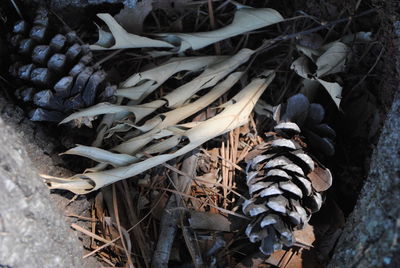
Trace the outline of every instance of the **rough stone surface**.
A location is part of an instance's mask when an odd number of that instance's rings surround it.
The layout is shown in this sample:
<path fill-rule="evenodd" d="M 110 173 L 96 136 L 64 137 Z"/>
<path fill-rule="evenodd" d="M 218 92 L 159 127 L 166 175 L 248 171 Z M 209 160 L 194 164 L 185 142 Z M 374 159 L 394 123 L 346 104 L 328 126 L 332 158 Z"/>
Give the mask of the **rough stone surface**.
<path fill-rule="evenodd" d="M 372 158 L 370 173 L 361 193 L 360 198 L 353 212 L 350 216 L 347 222 L 343 233 L 340 239 L 334 255 L 329 267 L 400 267 L 400 246 L 399 242 L 400 228 L 400 124 L 400 93 L 398 92 L 395 100 L 386 120 L 379 142 Z"/>
<path fill-rule="evenodd" d="M 390 56 L 385 59 L 387 65 L 394 67 L 385 81 L 385 86 L 379 90 L 384 91 L 389 87 L 397 88 L 392 106 L 388 114 L 377 145 L 372 156 L 369 174 L 361 192 L 356 207 L 349 217 L 332 259 L 328 267 L 400 267 L 400 246 L 399 242 L 400 230 L 400 52 L 400 24 L 391 20 L 399 16 L 388 16 L 396 12 L 389 5 L 380 12 L 386 11 L 387 19 L 384 23 L 386 31 L 386 44 L 390 44 L 387 49 Z M 384 14 L 380 13 L 381 18 L 385 18 Z M 379 1 L 374 1 L 379 4 Z"/>
<path fill-rule="evenodd" d="M 0 267 L 82 267 L 82 251 L 75 235 L 69 230 L 64 217 L 57 210 L 50 200 L 49 193 L 38 176 L 25 150 L 25 145 L 17 138 L 13 129 L 8 126 L 0 118 L 0 143 L 2 147 L 0 153 Z"/>
<path fill-rule="evenodd" d="M 30 121 L 25 116 L 21 108 L 12 104 L 0 95 L 0 142 L 1 146 L 0 155 L 0 267 L 28 267 L 101 267 L 94 257 L 81 260 L 84 252 L 82 243 L 78 241 L 78 236 L 86 246 L 91 242 L 88 236 L 73 232 L 68 225 L 74 222 L 89 230 L 90 222 L 83 222 L 74 217 L 65 217 L 65 215 L 75 215 L 90 217 L 90 210 L 91 204 L 85 195 L 70 203 L 72 195 L 65 192 L 57 194 L 49 194 L 49 190 L 38 176 L 38 173 L 49 174 L 55 176 L 65 177 L 71 175 L 71 171 L 61 167 L 65 165 L 62 158 L 58 155 L 56 148 L 57 140 L 46 135 L 41 125 Z M 60 265 L 46 261 L 46 266 L 34 261 L 36 258 L 42 260 L 42 251 L 48 254 L 48 258 L 54 257 L 62 260 Z M 19 258 L 15 266 L 11 260 L 12 254 L 23 256 Z M 21 187 L 9 191 L 6 186 L 14 184 Z M 15 236 L 23 238 L 22 234 L 32 238 L 19 241 Z M 25 200 L 24 207 L 20 207 L 19 199 Z M 12 157 L 19 153 L 18 162 Z M 3 214 L 10 210 L 13 214 Z M 15 224 L 17 218 L 21 225 Z M 7 243 L 2 240 L 8 236 Z M 26 220 L 30 224 L 23 226 Z M 8 232 L 5 228 L 12 227 Z M 24 214 L 29 215 L 24 220 Z M 10 170 L 6 172 L 3 167 Z M 3 236 L 8 233 L 13 235 Z M 9 247 L 11 242 L 14 247 Z M 11 204 L 17 204 L 15 208 Z M 23 195 L 32 196 L 27 198 Z M 24 166 L 21 168 L 21 161 Z"/>

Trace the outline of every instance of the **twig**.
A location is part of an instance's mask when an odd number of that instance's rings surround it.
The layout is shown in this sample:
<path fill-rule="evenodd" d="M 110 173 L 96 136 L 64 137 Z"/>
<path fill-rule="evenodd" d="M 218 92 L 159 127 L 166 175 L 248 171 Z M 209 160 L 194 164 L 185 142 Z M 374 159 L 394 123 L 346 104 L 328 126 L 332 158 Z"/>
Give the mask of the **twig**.
<path fill-rule="evenodd" d="M 201 252 L 196 235 L 196 233 L 192 232 L 191 228 L 188 227 L 183 224 L 183 217 L 181 216 L 182 233 L 188 249 L 193 261 L 194 267 L 197 268 L 201 268 L 205 267 L 205 264 L 203 260 Z"/>
<path fill-rule="evenodd" d="M 68 214 L 65 216 L 69 217 L 76 218 L 80 220 L 87 221 L 96 222 L 99 220 L 92 218 L 86 217 L 74 214 Z"/>
<path fill-rule="evenodd" d="M 125 50 L 123 49 L 119 49 L 117 50 L 116 50 L 104 57 L 94 64 L 94 68 L 97 68 L 98 67 L 103 63 L 111 58 L 115 56 L 121 52 Z"/>
<path fill-rule="evenodd" d="M 346 22 L 351 21 L 356 18 L 368 15 L 377 11 L 374 9 L 370 9 L 353 16 L 351 16 L 344 18 L 324 23 L 319 26 L 306 30 L 290 34 L 278 36 L 278 37 L 264 41 L 262 45 L 256 49 L 256 53 L 254 53 L 253 57 L 249 64 L 247 65 L 246 70 L 247 71 L 251 66 L 254 61 L 254 60 L 259 54 L 264 52 L 274 47 L 278 42 L 296 38 L 302 35 L 305 35 L 320 31 L 321 30 L 325 29 L 338 24 Z"/>
<path fill-rule="evenodd" d="M 191 176 L 188 174 L 186 174 L 183 172 L 168 164 L 164 163 L 163 166 L 181 175 L 186 176 L 191 178 L 192 180 L 209 184 L 213 184 L 216 186 L 226 188 L 227 186 L 217 182 L 212 182 L 198 178 L 198 177 Z M 228 187 L 227 189 L 238 196 L 244 199 L 246 199 L 245 197 L 231 188 Z"/>
<path fill-rule="evenodd" d="M 150 257 L 151 255 L 150 250 L 143 233 L 141 226 L 139 226 L 133 230 L 133 237 L 136 242 L 135 244 L 138 246 L 145 263 L 145 267 L 150 267 Z M 128 217 L 131 223 L 135 225 L 138 221 L 139 221 L 134 209 L 134 205 L 131 198 L 130 197 L 130 192 L 128 184 L 126 180 L 122 180 L 122 187 L 121 191 L 124 192 L 125 196 L 124 200 L 126 204 Z"/>
<path fill-rule="evenodd" d="M 168 267 L 169 260 L 173 242 L 178 229 L 177 224 L 177 219 L 180 211 L 170 209 L 176 207 L 175 198 L 171 195 L 163 211 L 161 220 L 160 225 L 160 231 L 156 249 L 153 255 L 152 266 L 150 267 L 156 268 L 161 267 L 159 268 L 164 268 Z"/>
<path fill-rule="evenodd" d="M 362 1 L 363 0 L 358 0 L 355 6 L 354 13 L 357 12 L 358 9 Z M 350 21 L 348 21 L 343 31 L 343 35 L 346 33 L 350 25 Z"/>
<path fill-rule="evenodd" d="M 250 218 L 241 214 L 228 210 L 209 203 L 207 203 L 207 205 L 220 211 L 223 213 L 238 217 L 246 220 L 250 220 Z M 188 194 L 181 193 L 181 192 L 170 189 L 160 188 L 154 188 L 156 189 L 160 189 L 165 190 L 165 191 L 174 193 L 190 199 L 195 199 L 197 200 L 199 198 L 190 195 Z"/>
<path fill-rule="evenodd" d="M 80 232 L 81 232 L 90 237 L 92 237 L 97 240 L 101 242 L 106 243 L 111 245 L 114 244 L 114 246 L 122 250 L 123 250 L 123 248 L 113 243 L 116 241 L 110 241 L 93 233 L 87 230 L 76 224 L 72 223 L 71 225 L 71 229 L 72 228 Z"/>
<path fill-rule="evenodd" d="M 305 35 L 316 32 L 337 24 L 350 21 L 356 18 L 370 14 L 376 12 L 376 10 L 375 9 L 371 9 L 366 11 L 362 12 L 357 15 L 353 16 L 351 16 L 328 22 L 316 27 L 303 31 L 291 34 L 278 36 L 278 37 L 265 41 L 263 45 L 262 45 L 255 51 L 260 52 L 261 52 L 277 42 L 282 41 L 284 41 L 295 38 L 302 35 Z"/>
<path fill-rule="evenodd" d="M 16 11 L 22 20 L 24 19 L 21 12 L 19 8 L 15 2 L 14 0 L 10 0 Z"/>
<path fill-rule="evenodd" d="M 208 0 L 208 11 L 210 20 L 210 24 L 212 29 L 215 29 L 215 22 L 214 11 L 213 7 L 212 0 Z M 219 42 L 217 42 L 214 44 L 216 55 L 220 55 L 221 54 L 221 50 Z"/>
<path fill-rule="evenodd" d="M 356 88 L 360 86 L 371 73 L 375 68 L 382 56 L 385 50 L 384 47 L 382 47 L 374 63 L 370 68 L 367 73 L 363 76 L 357 84 L 353 86 L 347 95 L 350 96 L 351 96 L 351 94 Z"/>
<path fill-rule="evenodd" d="M 239 166 L 235 163 L 219 155 L 217 155 L 217 159 L 218 158 L 224 161 L 234 167 L 239 171 L 242 173 L 245 173 L 245 171 Z M 202 149 L 200 150 L 208 156 L 211 156 L 206 150 Z"/>
<path fill-rule="evenodd" d="M 92 235 L 97 237 L 94 238 L 105 243 L 107 244 L 105 244 L 87 254 L 83 256 L 83 260 L 84 259 L 91 256 L 101 250 L 111 245 L 112 245 L 122 237 L 120 236 L 119 236 L 110 241 L 107 240 L 90 232 L 75 224 L 73 224 L 81 229 L 76 229 L 76 230 L 80 231 L 92 237 Z M 133 226 L 128 229 L 127 231 L 128 233 L 134 229 L 151 214 L 158 205 L 161 200 L 161 198 L 158 199 L 158 200 L 146 215 L 139 221 Z M 114 245 L 117 247 L 123 250 L 123 248 L 118 246 L 119 245 Z M 75 229 L 72 225 L 70 226 Z"/>
<path fill-rule="evenodd" d="M 162 215 L 160 226 L 160 232 L 156 250 L 155 251 L 153 257 L 152 266 L 153 268 L 164 267 L 168 267 L 168 263 L 171 249 L 178 227 L 177 227 L 180 211 L 173 209 L 181 206 L 182 199 L 181 195 L 171 195 L 165 208 Z M 182 172 L 190 174 L 194 174 L 197 164 L 198 156 L 194 154 L 183 161 L 182 168 Z M 181 192 L 186 193 L 190 187 L 192 181 L 191 177 L 185 176 L 180 176 L 174 183 L 176 186 L 177 191 Z M 177 178 L 177 173 L 174 173 Z"/>
<path fill-rule="evenodd" d="M 67 31 L 69 32 L 73 32 L 72 28 L 55 12 L 52 9 L 51 11 L 56 18 L 65 26 Z M 78 35 L 76 35 L 77 39 L 78 42 L 82 45 L 86 44 L 85 43 Z"/>
<path fill-rule="evenodd" d="M 127 246 L 125 240 L 126 239 L 123 239 L 122 229 L 120 223 L 119 215 L 118 206 L 116 195 L 116 188 L 114 183 L 112 186 L 112 196 L 113 200 L 114 212 L 116 223 L 119 234 L 120 238 L 121 236 L 121 241 L 125 252 L 128 259 L 128 266 L 129 268 L 133 268 L 134 266 L 131 257 L 130 251 Z"/>

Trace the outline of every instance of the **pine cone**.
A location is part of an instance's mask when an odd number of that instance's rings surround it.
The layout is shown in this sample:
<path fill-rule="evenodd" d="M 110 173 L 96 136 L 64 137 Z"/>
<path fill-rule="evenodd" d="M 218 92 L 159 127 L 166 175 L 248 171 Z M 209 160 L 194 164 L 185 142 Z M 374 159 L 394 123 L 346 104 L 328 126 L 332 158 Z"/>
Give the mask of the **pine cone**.
<path fill-rule="evenodd" d="M 100 92 L 105 92 L 104 98 L 112 95 L 112 88 L 106 80 L 106 72 L 93 66 L 92 55 L 88 47 L 80 44 L 75 32 L 59 33 L 59 29 L 55 29 L 53 19 L 45 8 L 38 8 L 31 25 L 26 21 L 18 21 L 13 28 L 13 34 L 9 39 L 10 46 L 15 53 L 12 57 L 14 62 L 9 69 L 10 74 L 19 80 L 24 85 L 15 92 L 16 97 L 31 106 L 30 119 L 34 121 L 49 121 L 58 122 L 75 110 L 93 105 Z"/>
<path fill-rule="evenodd" d="M 245 201 L 242 208 L 244 214 L 254 218 L 246 229 L 246 234 L 252 243 L 261 241 L 260 250 L 265 254 L 269 255 L 285 246 L 289 247 L 294 245 L 295 241 L 293 231 L 302 228 L 309 221 L 311 214 L 319 210 L 323 201 L 321 193 L 329 188 L 332 177 L 330 171 L 324 167 L 311 155 L 307 145 L 316 142 L 315 148 L 320 148 L 320 141 L 330 149 L 323 152 L 332 155 L 333 145 L 330 139 L 326 137 L 327 132 L 329 137 L 334 136 L 334 131 L 326 125 L 321 123 L 324 113 L 322 106 L 318 104 L 309 104 L 308 100 L 304 95 L 298 94 L 289 99 L 286 107 L 281 109 L 285 111 L 279 122 L 274 128 L 274 132 L 267 133 L 268 141 L 255 150 L 258 155 L 248 161 L 247 170 L 247 184 L 249 188 L 250 199 Z M 310 139 L 300 136 L 304 132 L 312 134 Z M 324 130 L 317 133 L 320 129 Z"/>

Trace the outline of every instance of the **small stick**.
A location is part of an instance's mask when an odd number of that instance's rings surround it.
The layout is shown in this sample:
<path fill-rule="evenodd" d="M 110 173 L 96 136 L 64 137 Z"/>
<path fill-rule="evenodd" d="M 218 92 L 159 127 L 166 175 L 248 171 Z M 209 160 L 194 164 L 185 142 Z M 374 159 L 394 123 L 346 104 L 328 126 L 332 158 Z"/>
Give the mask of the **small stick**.
<path fill-rule="evenodd" d="M 118 207 L 117 199 L 116 194 L 116 188 L 114 183 L 112 186 L 112 202 L 114 207 L 114 211 L 116 223 L 118 230 L 120 238 L 121 236 L 121 241 L 125 252 L 128 259 L 128 266 L 129 268 L 134 267 L 131 257 L 131 253 L 126 244 L 126 242 L 123 236 L 121 227 L 120 223 Z"/>
<path fill-rule="evenodd" d="M 168 267 L 168 263 L 172 246 L 176 233 L 178 229 L 178 222 L 180 211 L 173 209 L 181 206 L 182 200 L 182 196 L 175 194 L 176 195 L 171 195 L 163 212 L 160 225 L 160 233 L 159 238 L 156 249 L 154 253 L 152 263 L 152 267 L 157 268 Z M 176 192 L 181 192 L 186 193 L 189 189 L 192 182 L 191 176 L 180 176 L 179 179 L 176 172 L 172 174 L 177 178 L 173 181 L 176 186 L 177 190 Z M 197 166 L 197 157 L 195 154 L 184 160 L 182 165 L 182 169 L 185 173 L 194 174 Z"/>
<path fill-rule="evenodd" d="M 142 230 L 141 226 L 138 226 L 138 228 L 133 229 L 133 235 L 137 245 L 138 246 L 140 251 L 146 267 L 151 267 L 149 266 L 150 254 L 150 250 L 145 238 L 144 233 Z M 129 217 L 131 223 L 135 224 L 139 221 L 135 211 L 134 208 L 135 207 L 130 197 L 129 192 L 130 194 L 129 186 L 126 180 L 123 180 L 122 183 L 123 189 L 120 190 L 124 192 L 125 196 L 125 198 L 124 199 L 128 208 L 128 219 Z"/>
<path fill-rule="evenodd" d="M 24 19 L 21 12 L 19 8 L 15 2 L 14 0 L 10 0 L 16 11 L 22 20 Z"/>
<path fill-rule="evenodd" d="M 104 243 L 110 243 L 110 245 L 114 243 L 116 241 L 110 241 L 99 236 L 87 230 L 76 224 L 72 223 L 70 227 L 91 237 L 92 237 L 97 240 Z M 114 245 L 114 246 L 122 250 L 124 250 L 123 248 L 115 244 Z"/>
<path fill-rule="evenodd" d="M 302 35 L 305 35 L 313 33 L 330 27 L 340 23 L 347 22 L 359 17 L 365 16 L 372 13 L 376 12 L 376 10 L 374 9 L 370 9 L 353 16 L 351 16 L 328 22 L 316 27 L 303 31 L 298 32 L 291 34 L 282 35 L 275 38 L 264 41 L 262 45 L 256 49 L 256 53 L 252 56 L 252 59 L 246 68 L 246 71 L 250 68 L 255 59 L 259 54 L 264 52 L 272 48 L 276 45 L 277 42 L 284 41 L 298 37 Z"/>
<path fill-rule="evenodd" d="M 99 220 L 92 218 L 86 217 L 74 214 L 68 214 L 66 215 L 67 217 L 76 218 L 80 220 L 87 221 L 96 222 Z"/>
<path fill-rule="evenodd" d="M 208 11 L 210 19 L 210 24 L 212 29 L 215 29 L 215 20 L 213 7 L 212 0 L 208 0 Z M 216 55 L 220 55 L 221 54 L 221 50 L 219 42 L 217 42 L 214 44 Z"/>
<path fill-rule="evenodd" d="M 76 226 L 80 230 L 76 229 L 76 230 L 80 231 L 90 236 L 92 235 L 96 236 L 96 237 L 94 238 L 98 240 L 105 243 L 105 244 L 101 246 L 87 254 L 83 256 L 83 260 L 84 259 L 91 256 L 104 248 L 114 244 L 117 241 L 122 237 L 120 236 L 119 236 L 110 241 L 105 239 L 90 232 L 75 224 L 72 224 L 71 227 L 75 229 Z M 161 200 L 161 198 L 159 198 L 159 199 L 145 216 L 133 226 L 128 229 L 127 231 L 128 233 L 138 226 L 141 222 L 145 220 L 147 217 L 151 215 L 151 214 L 158 205 Z M 115 244 L 115 246 L 123 250 L 123 248 Z M 97 237 L 100 239 L 96 238 Z M 108 241 L 106 242 L 103 241 Z"/>
<path fill-rule="evenodd" d="M 216 186 L 221 187 L 228 187 L 220 183 L 216 182 L 212 182 L 195 177 L 188 174 L 186 174 L 183 172 L 168 164 L 165 164 L 164 162 L 163 166 L 181 175 L 187 176 L 191 178 L 192 180 L 202 182 L 208 184 L 212 183 L 213 184 Z M 229 190 L 238 196 L 244 199 L 246 199 L 246 198 L 234 190 L 230 188 L 227 189 Z"/>
<path fill-rule="evenodd" d="M 228 187 L 228 180 L 227 167 L 226 163 L 224 159 L 226 159 L 225 150 L 225 142 L 222 142 L 221 149 L 220 147 L 221 162 L 222 180 L 222 184 L 225 186 L 227 186 L 223 188 L 223 198 L 224 196 L 223 205 L 224 209 L 228 208 L 227 207 L 226 199 L 227 195 L 227 189 L 225 188 Z"/>

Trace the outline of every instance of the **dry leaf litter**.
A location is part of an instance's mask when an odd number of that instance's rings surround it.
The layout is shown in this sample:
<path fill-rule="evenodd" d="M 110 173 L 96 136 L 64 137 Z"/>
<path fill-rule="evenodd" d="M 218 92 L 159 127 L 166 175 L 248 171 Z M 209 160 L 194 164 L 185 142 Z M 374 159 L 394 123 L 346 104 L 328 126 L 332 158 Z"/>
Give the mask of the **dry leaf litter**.
<path fill-rule="evenodd" d="M 247 267 L 241 260 L 250 239 L 264 255 L 255 249 L 248 253 L 251 261 L 284 267 L 300 267 L 304 251 L 310 250 L 315 240 L 315 230 L 308 224 L 312 213 L 319 211 L 325 200 L 324 192 L 332 185 L 332 174 L 322 163 L 335 153 L 335 132 L 325 121 L 325 107 L 311 101 L 326 93 L 325 104 L 340 110 L 342 90 L 340 74 L 346 71 L 346 63 L 351 59 L 354 42 L 371 42 L 371 33 L 365 32 L 344 35 L 330 42 L 324 41 L 328 37 L 312 32 L 285 37 L 276 36 L 256 46 L 252 45 L 250 32 L 267 31 L 276 33 L 285 18 L 276 10 L 269 8 L 254 8 L 238 3 L 184 3 L 179 8 L 196 10 L 201 13 L 205 7 L 214 12 L 225 10 L 233 16 L 229 23 L 216 27 L 213 13 L 198 17 L 206 19 L 210 18 L 213 29 L 188 33 L 159 32 L 141 36 L 145 19 L 155 6 L 164 7 L 162 1 L 142 1 L 133 9 L 124 8 L 116 17 L 106 13 L 96 14 L 105 25 L 98 26 L 98 41 L 88 47 L 80 44 L 77 35 L 67 31 L 62 34 L 50 35 L 48 10 L 39 8 L 33 22 L 23 21 L 16 23 L 10 42 L 15 48 L 18 60 L 9 71 L 33 87 L 19 89 L 16 94 L 33 109 L 31 120 L 55 121 L 75 127 L 96 127 L 96 136 L 91 145 L 77 145 L 63 153 L 91 159 L 95 165 L 68 179 L 42 174 L 49 188 L 68 190 L 78 195 L 95 192 L 90 230 L 75 224 L 71 227 L 91 237 L 90 252 L 85 257 L 96 255 L 109 266 L 124 265 L 131 267 L 164 267 L 168 264 L 193 263 L 195 267 Z M 281 40 L 292 40 L 290 51 L 299 57 L 291 57 L 290 69 L 300 78 L 300 93 L 282 101 L 289 89 L 282 88 L 278 103 L 267 104 L 260 96 L 273 93 L 280 66 L 257 63 L 263 54 L 273 58 L 268 52 Z M 146 59 L 155 59 L 149 66 L 130 74 L 114 89 L 107 80 L 105 73 L 92 59 L 92 51 L 116 51 L 121 55 L 121 49 L 134 49 Z M 271 127 L 259 134 L 258 117 L 270 119 Z M 337 239 L 339 227 L 334 228 L 333 242 Z M 327 245 L 326 256 L 335 242 Z M 180 247 L 185 247 L 186 257 L 180 251 Z M 128 18 L 134 14 L 136 19 L 130 22 Z M 206 49 L 214 46 L 216 53 Z"/>

